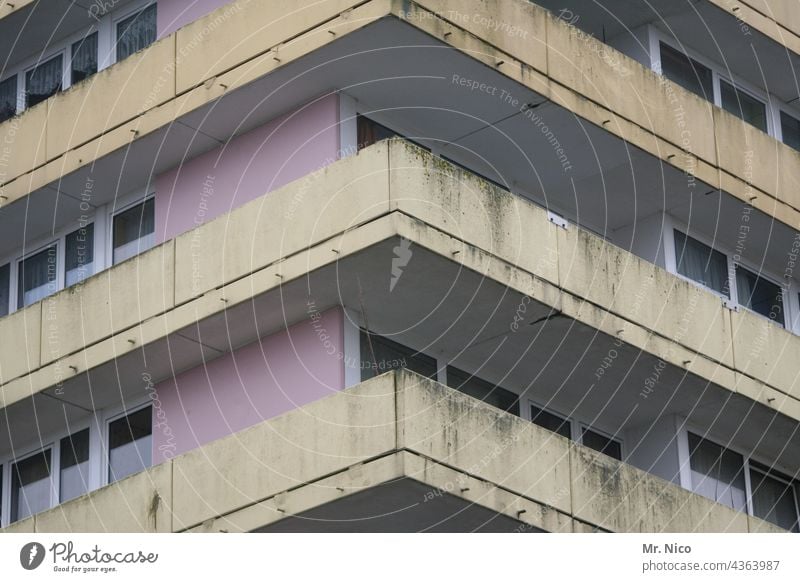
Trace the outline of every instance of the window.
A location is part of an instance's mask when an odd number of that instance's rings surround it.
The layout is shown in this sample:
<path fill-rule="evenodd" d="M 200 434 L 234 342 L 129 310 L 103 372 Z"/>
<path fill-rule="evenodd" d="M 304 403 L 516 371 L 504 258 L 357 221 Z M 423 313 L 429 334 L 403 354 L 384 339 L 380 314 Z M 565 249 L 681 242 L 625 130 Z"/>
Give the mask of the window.
<path fill-rule="evenodd" d="M 0 122 L 4 121 L 12 117 L 16 114 L 17 104 L 17 76 L 15 75 L 0 82 Z"/>
<path fill-rule="evenodd" d="M 52 489 L 50 476 L 51 450 L 46 449 L 12 465 L 11 506 L 10 522 L 15 522 L 40 512 L 50 507 Z"/>
<path fill-rule="evenodd" d="M 750 465 L 750 480 L 753 515 L 770 522 L 784 529 L 795 532 L 800 531 L 798 504 L 795 488 L 790 478 L 771 472 L 769 468 L 751 460 Z"/>
<path fill-rule="evenodd" d="M 613 438 L 601 434 L 591 429 L 584 427 L 581 436 L 583 445 L 621 461 L 622 459 L 622 447 L 621 442 Z"/>
<path fill-rule="evenodd" d="M 361 366 L 361 377 L 362 381 L 394 369 L 406 368 L 435 380 L 437 376 L 437 367 L 435 359 L 386 338 L 372 334 L 362 330 L 360 336 Z"/>
<path fill-rule="evenodd" d="M 783 303 L 783 295 L 782 290 L 778 285 L 771 282 L 742 267 L 737 265 L 736 270 L 736 279 L 738 302 L 747 308 L 777 322 L 784 326 Z"/>
<path fill-rule="evenodd" d="M 89 448 L 89 430 L 88 428 L 60 440 L 60 502 L 65 502 L 78 497 L 88 492 Z"/>
<path fill-rule="evenodd" d="M 736 88 L 735 86 L 726 81 L 721 79 L 720 82 L 720 100 L 722 108 L 743 120 L 766 132 L 768 131 L 766 105 L 762 102 Z"/>
<path fill-rule="evenodd" d="M 713 101 L 713 90 L 712 71 L 708 68 L 662 42 L 660 43 L 661 69 L 664 76 L 688 90 L 708 100 Z"/>
<path fill-rule="evenodd" d="M 156 4 L 154 3 L 143 10 L 117 23 L 116 30 L 117 43 L 116 48 L 117 62 L 122 60 L 153 43 L 156 38 Z"/>
<path fill-rule="evenodd" d="M 466 394 L 503 410 L 519 416 L 519 403 L 517 395 L 501 387 L 496 386 L 477 377 L 468 374 L 454 367 L 447 367 L 447 381 L 449 386 Z"/>
<path fill-rule="evenodd" d="M 75 84 L 89 77 L 97 72 L 98 66 L 98 33 L 96 32 L 71 45 L 71 83 Z"/>
<path fill-rule="evenodd" d="M 148 406 L 128 414 L 109 423 L 108 428 L 108 479 L 109 483 L 122 479 L 127 476 L 145 469 L 151 465 L 152 419 L 151 407 Z"/>
<path fill-rule="evenodd" d="M 690 237 L 675 229 L 674 234 L 674 241 L 677 269 L 678 273 L 711 289 L 730 298 L 728 267 L 726 255 Z"/>
<path fill-rule="evenodd" d="M 155 235 L 154 198 L 152 197 L 136 205 L 115 215 L 113 219 L 113 265 L 118 263 L 134 256 L 152 247 L 155 241 Z"/>
<path fill-rule="evenodd" d="M 571 422 L 534 405 L 531 405 L 531 421 L 535 424 L 541 427 L 556 433 L 568 439 L 571 439 Z"/>
<path fill-rule="evenodd" d="M 0 266 L 0 316 L 4 316 L 9 313 L 10 305 L 10 265 L 8 264 Z"/>
<path fill-rule="evenodd" d="M 63 79 L 63 55 L 60 54 L 38 65 L 34 68 L 26 72 L 25 83 L 26 107 L 31 107 L 45 100 L 57 92 L 61 90 Z"/>
<path fill-rule="evenodd" d="M 688 437 L 689 443 L 691 479 L 693 492 L 737 510 L 744 511 L 746 507 L 744 468 L 744 460 L 742 456 L 728 449 L 693 434 L 689 432 Z"/>
<path fill-rule="evenodd" d="M 18 273 L 18 308 L 32 304 L 53 293 L 57 290 L 57 245 L 54 244 L 39 252 L 20 261 Z"/>
<path fill-rule="evenodd" d="M 70 286 L 77 283 L 93 274 L 94 270 L 93 265 L 94 243 L 94 224 L 91 223 L 65 236 L 65 285 Z"/>
<path fill-rule="evenodd" d="M 782 142 L 796 150 L 800 151 L 800 120 L 797 119 L 783 112 L 780 113 L 782 136 Z"/>

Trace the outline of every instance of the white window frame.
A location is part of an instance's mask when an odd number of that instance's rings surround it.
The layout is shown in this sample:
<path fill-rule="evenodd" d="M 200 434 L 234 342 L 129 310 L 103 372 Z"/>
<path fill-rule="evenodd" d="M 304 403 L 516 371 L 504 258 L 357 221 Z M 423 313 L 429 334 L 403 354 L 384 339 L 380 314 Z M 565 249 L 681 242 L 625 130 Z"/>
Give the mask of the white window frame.
<path fill-rule="evenodd" d="M 721 91 L 720 80 L 722 79 L 733 85 L 738 90 L 763 103 L 766 108 L 767 134 L 782 142 L 782 135 L 779 116 L 781 110 L 800 121 L 800 109 L 782 101 L 780 98 L 732 73 L 729 69 L 686 46 L 682 48 L 675 40 L 653 25 L 648 25 L 651 69 L 658 74 L 664 76 L 661 66 L 660 43 L 663 43 L 711 70 L 712 74 L 713 98 L 712 103 L 721 109 Z"/>
<path fill-rule="evenodd" d="M 575 440 L 583 446 L 588 446 L 583 443 L 583 435 L 584 429 L 589 430 L 602 436 L 612 441 L 619 443 L 620 447 L 621 462 L 623 462 L 626 457 L 626 452 L 625 441 L 621 436 L 612 434 L 602 429 L 584 422 L 579 422 L 578 425 L 579 440 Z"/>
<path fill-rule="evenodd" d="M 570 440 L 577 442 L 580 435 L 576 427 L 577 422 L 573 418 L 554 409 L 552 407 L 541 404 L 535 399 L 528 397 L 527 400 L 527 405 L 521 408 L 525 409 L 520 411 L 520 418 L 533 423 L 533 418 L 531 412 L 531 406 L 534 406 L 561 419 L 569 424 L 570 432 Z M 520 402 L 522 405 L 522 398 L 520 398 Z"/>
<path fill-rule="evenodd" d="M 114 263 L 114 220 L 116 216 L 140 204 L 143 204 L 152 198 L 155 198 L 155 192 L 150 188 L 140 188 L 131 193 L 119 197 L 113 202 L 109 204 L 106 211 L 107 221 L 107 234 L 104 249 L 105 255 L 107 259 L 106 268 L 110 268 L 121 263 Z M 151 249 L 147 249 L 138 254 L 142 254 Z M 139 255 L 135 255 L 126 260 L 134 258 Z M 154 242 L 154 247 L 158 245 L 158 242 Z"/>
<path fill-rule="evenodd" d="M 110 23 L 111 45 L 114 63 L 119 62 L 117 55 L 118 40 L 117 33 L 117 24 L 123 20 L 135 14 L 144 10 L 154 4 L 158 5 L 156 0 L 140 0 L 110 14 Z M 158 32 L 156 29 L 156 36 L 158 39 Z"/>
<path fill-rule="evenodd" d="M 122 403 L 93 413 L 77 422 L 71 423 L 68 430 L 52 431 L 21 448 L 26 452 L 19 456 L 12 455 L 0 459 L 0 464 L 3 468 L 2 475 L 2 516 L 0 527 L 6 527 L 12 523 L 10 516 L 11 502 L 12 464 L 25 459 L 47 449 L 51 449 L 51 497 L 49 510 L 60 505 L 61 440 L 85 429 L 89 428 L 89 454 L 87 482 L 88 493 L 108 485 L 108 455 L 110 451 L 108 447 L 109 427 L 110 422 L 147 407 L 152 407 L 152 401 L 147 395 L 134 400 L 126 405 Z M 155 458 L 151 456 L 151 468 Z"/>
<path fill-rule="evenodd" d="M 665 266 L 670 273 L 685 281 L 702 288 L 717 296 L 732 309 L 744 309 L 779 326 L 778 322 L 752 310 L 739 303 L 735 272 L 735 268 L 737 264 L 767 281 L 779 287 L 782 291 L 784 324 L 780 326 L 791 333 L 798 334 L 800 321 L 795 321 L 798 317 L 797 296 L 800 290 L 795 282 L 784 280 L 743 258 L 737 262 L 733 260 L 733 252 L 727 247 L 721 247 L 702 233 L 689 232 L 689 226 L 669 215 L 669 221 L 664 223 Z M 729 287 L 731 295 L 730 299 L 715 290 L 708 287 L 681 274 L 677 270 L 677 257 L 675 253 L 675 229 L 683 232 L 686 236 L 694 239 L 723 254 L 727 258 Z"/>
<path fill-rule="evenodd" d="M 48 61 L 61 55 L 62 58 L 61 91 L 65 90 L 71 86 L 71 75 L 67 74 L 70 69 L 69 65 L 69 59 L 67 55 L 69 51 L 68 47 L 61 46 L 57 49 L 48 53 L 46 57 L 41 58 L 37 58 L 35 62 L 20 71 L 18 79 L 18 110 L 20 103 L 20 99 L 22 99 L 22 110 L 29 109 L 25 98 L 27 91 L 27 74 Z M 43 102 L 47 102 L 46 98 Z"/>
<path fill-rule="evenodd" d="M 750 463 L 751 459 L 756 462 L 769 467 L 773 467 L 777 471 L 790 476 L 793 472 L 785 467 L 769 461 L 764 461 L 762 457 L 747 452 L 737 446 L 730 444 L 723 444 L 698 425 L 685 421 L 678 426 L 678 431 L 680 482 L 682 488 L 694 493 L 691 477 L 690 454 L 688 435 L 690 432 L 701 438 L 709 441 L 742 457 L 745 486 L 746 510 L 747 515 L 754 516 L 752 504 L 752 488 L 750 474 L 751 467 Z M 795 506 L 798 513 L 798 519 L 800 519 L 800 501 L 797 494 L 797 484 L 800 480 L 796 480 L 792 489 L 795 499 Z M 769 476 L 785 483 L 785 480 L 773 474 L 769 474 Z M 756 472 L 761 470 L 755 467 Z"/>

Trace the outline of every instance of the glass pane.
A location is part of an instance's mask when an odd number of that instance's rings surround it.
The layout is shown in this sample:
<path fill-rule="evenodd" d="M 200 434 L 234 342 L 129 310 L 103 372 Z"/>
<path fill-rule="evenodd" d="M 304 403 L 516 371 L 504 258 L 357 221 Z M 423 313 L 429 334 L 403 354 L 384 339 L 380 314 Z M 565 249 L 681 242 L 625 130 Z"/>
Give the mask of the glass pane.
<path fill-rule="evenodd" d="M 60 501 L 65 502 L 80 496 L 88 491 L 89 432 L 88 428 L 60 440 Z"/>
<path fill-rule="evenodd" d="M 737 265 L 736 272 L 738 302 L 749 309 L 773 320 L 784 326 L 783 303 L 783 296 L 781 288 L 777 285 Z"/>
<path fill-rule="evenodd" d="M 50 507 L 51 493 L 50 466 L 51 451 L 47 449 L 12 465 L 11 510 L 11 522 L 20 520 L 42 511 Z"/>
<path fill-rule="evenodd" d="M 789 484 L 768 476 L 760 471 L 750 469 L 752 495 L 753 515 L 791 531 L 798 531 L 798 512 L 793 487 Z"/>
<path fill-rule="evenodd" d="M 15 75 L 0 82 L 0 122 L 4 121 L 12 117 L 16 114 L 17 102 L 17 76 Z"/>
<path fill-rule="evenodd" d="M 766 107 L 764 103 L 737 89 L 732 84 L 720 79 L 721 99 L 722 108 L 743 120 L 751 124 L 767 133 L 767 124 Z"/>
<path fill-rule="evenodd" d="M 746 507 L 745 484 L 743 465 L 743 458 L 736 453 L 689 432 L 690 464 L 693 491 L 708 498 L 738 510 L 744 511 Z"/>
<path fill-rule="evenodd" d="M 618 460 L 622 459 L 620 442 L 589 429 L 584 428 L 582 432 L 582 444 L 597 451 L 612 457 Z"/>
<path fill-rule="evenodd" d="M 151 444 L 152 414 L 149 406 L 109 423 L 109 482 L 116 481 L 151 466 Z"/>
<path fill-rule="evenodd" d="M 690 91 L 708 100 L 713 102 L 713 87 L 711 70 L 680 52 L 661 42 L 660 47 L 662 75 Z"/>
<path fill-rule="evenodd" d="M 9 314 L 10 304 L 10 265 L 8 264 L 0 266 L 0 317 Z"/>
<path fill-rule="evenodd" d="M 800 152 L 800 120 L 797 119 L 781 111 L 780 118 L 781 116 L 782 142 Z"/>
<path fill-rule="evenodd" d="M 538 407 L 531 405 L 531 419 L 533 423 L 541 427 L 556 433 L 566 438 L 571 439 L 571 425 L 570 421 L 561 418 L 553 414 Z"/>
<path fill-rule="evenodd" d="M 437 379 L 437 368 L 435 359 L 415 351 L 407 347 L 377 335 L 369 334 L 362 330 L 360 335 L 361 365 L 361 375 L 362 381 L 384 373 L 393 369 L 406 368 L 432 379 Z"/>
<path fill-rule="evenodd" d="M 98 33 L 95 32 L 82 40 L 72 44 L 71 73 L 71 83 L 75 84 L 92 75 L 97 72 L 98 42 Z"/>
<path fill-rule="evenodd" d="M 94 225 L 91 223 L 67 235 L 65 239 L 65 285 L 70 286 L 90 276 L 94 273 L 93 257 L 94 235 Z"/>
<path fill-rule="evenodd" d="M 60 54 L 41 64 L 26 73 L 26 106 L 31 107 L 46 99 L 55 93 L 61 90 L 63 77 L 63 56 Z"/>
<path fill-rule="evenodd" d="M 677 269 L 678 273 L 707 287 L 730 298 L 727 258 L 724 254 L 678 231 L 674 230 L 674 239 Z"/>
<path fill-rule="evenodd" d="M 18 285 L 18 309 L 31 304 L 57 291 L 57 247 L 53 245 L 42 251 L 21 261 L 19 265 L 18 274 L 19 278 Z"/>
<path fill-rule="evenodd" d="M 449 386 L 466 394 L 503 410 L 519 416 L 519 403 L 517 395 L 501 387 L 496 386 L 477 377 L 468 374 L 454 367 L 447 367 L 447 381 Z"/>
<path fill-rule="evenodd" d="M 136 52 L 143 49 L 154 42 L 156 38 L 156 4 L 154 3 L 143 10 L 121 21 L 117 25 L 117 45 L 116 49 L 117 61 L 121 61 Z"/>
<path fill-rule="evenodd" d="M 118 263 L 143 252 L 153 246 L 155 242 L 155 236 L 154 197 L 146 201 L 116 215 L 113 222 L 113 264 Z"/>

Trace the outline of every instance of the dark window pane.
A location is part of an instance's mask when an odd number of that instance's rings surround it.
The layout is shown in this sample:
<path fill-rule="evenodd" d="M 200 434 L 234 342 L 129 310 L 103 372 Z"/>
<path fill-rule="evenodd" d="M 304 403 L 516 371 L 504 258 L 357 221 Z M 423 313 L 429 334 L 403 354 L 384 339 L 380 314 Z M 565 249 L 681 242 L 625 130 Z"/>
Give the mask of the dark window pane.
<path fill-rule="evenodd" d="M 781 116 L 782 142 L 800 152 L 800 120 L 797 119 L 781 111 L 780 118 Z"/>
<path fill-rule="evenodd" d="M 711 70 L 680 52 L 661 42 L 660 47 L 662 75 L 690 91 L 708 100 L 713 102 L 713 86 Z"/>
<path fill-rule="evenodd" d="M 65 502 L 80 496 L 88 491 L 89 432 L 88 428 L 60 440 L 60 501 Z"/>
<path fill-rule="evenodd" d="M 57 247 L 53 245 L 42 251 L 25 259 L 19 263 L 18 278 L 18 309 L 34 303 L 51 294 L 57 290 Z"/>
<path fill-rule="evenodd" d="M 0 82 L 0 122 L 4 121 L 12 117 L 16 114 L 17 102 L 17 76 L 15 75 Z"/>
<path fill-rule="evenodd" d="M 149 406 L 109 423 L 109 482 L 117 481 L 127 476 L 140 471 L 150 466 L 152 454 L 152 412 Z"/>
<path fill-rule="evenodd" d="M 796 532 L 800 530 L 798 523 L 798 509 L 793 486 L 771 477 L 760 471 L 751 469 L 750 474 L 752 495 L 753 515 L 775 524 L 787 530 Z"/>
<path fill-rule="evenodd" d="M 52 95 L 61 90 L 63 78 L 63 56 L 60 54 L 40 64 L 36 67 L 26 73 L 26 83 L 25 87 L 26 99 L 26 106 L 29 107 L 33 106 L 48 98 Z"/>
<path fill-rule="evenodd" d="M 9 314 L 10 304 L 10 264 L 0 266 L 0 317 Z"/>
<path fill-rule="evenodd" d="M 47 449 L 12 465 L 11 510 L 11 521 L 14 522 L 25 518 L 49 508 L 51 503 L 51 488 L 50 472 L 51 452 Z"/>
<path fill-rule="evenodd" d="M 382 140 L 388 139 L 399 135 L 398 133 L 362 115 L 357 115 L 357 149 L 360 150 Z"/>
<path fill-rule="evenodd" d="M 65 239 L 65 285 L 70 286 L 92 275 L 94 271 L 93 259 L 94 233 L 94 224 L 91 223 L 67 235 Z"/>
<path fill-rule="evenodd" d="M 118 62 L 126 58 L 132 54 L 147 47 L 155 41 L 156 37 L 156 4 L 154 3 L 143 10 L 121 21 L 117 25 L 117 42 L 116 53 Z"/>
<path fill-rule="evenodd" d="M 517 395 L 501 387 L 496 386 L 477 377 L 468 374 L 454 367 L 447 367 L 447 381 L 449 386 L 466 394 L 503 410 L 519 416 L 519 403 Z"/>
<path fill-rule="evenodd" d="M 727 259 L 725 255 L 698 241 L 675 229 L 674 236 L 676 260 L 678 273 L 730 298 Z"/>
<path fill-rule="evenodd" d="M 741 511 L 746 509 L 745 486 L 743 457 L 728 449 L 693 434 L 689 432 L 690 465 L 693 491 L 710 499 Z"/>
<path fill-rule="evenodd" d="M 113 263 L 115 264 L 134 256 L 152 247 L 155 241 L 155 234 L 154 197 L 146 201 L 116 215 L 113 222 Z"/>
<path fill-rule="evenodd" d="M 361 377 L 363 381 L 393 369 L 406 368 L 435 380 L 437 376 L 437 368 L 435 359 L 415 351 L 403 345 L 372 333 L 368 335 L 363 329 L 360 334 L 361 366 Z"/>
<path fill-rule="evenodd" d="M 783 303 L 783 296 L 781 288 L 777 285 L 737 265 L 736 272 L 736 278 L 738 301 L 741 305 L 775 321 L 784 326 Z"/>
<path fill-rule="evenodd" d="M 547 411 L 533 405 L 531 405 L 531 419 L 533 423 L 548 430 L 552 431 L 568 439 L 571 439 L 571 425 L 570 421 L 561 418 Z"/>
<path fill-rule="evenodd" d="M 71 54 L 71 83 L 74 84 L 79 82 L 97 72 L 98 42 L 98 33 L 96 32 L 73 44 Z"/>
<path fill-rule="evenodd" d="M 584 428 L 582 432 L 582 444 L 597 451 L 605 454 L 618 460 L 622 460 L 621 443 L 613 439 L 598 433 L 590 429 Z"/>
<path fill-rule="evenodd" d="M 743 120 L 751 124 L 767 133 L 767 122 L 766 107 L 764 103 L 739 90 L 729 83 L 720 79 L 721 99 L 722 108 Z"/>

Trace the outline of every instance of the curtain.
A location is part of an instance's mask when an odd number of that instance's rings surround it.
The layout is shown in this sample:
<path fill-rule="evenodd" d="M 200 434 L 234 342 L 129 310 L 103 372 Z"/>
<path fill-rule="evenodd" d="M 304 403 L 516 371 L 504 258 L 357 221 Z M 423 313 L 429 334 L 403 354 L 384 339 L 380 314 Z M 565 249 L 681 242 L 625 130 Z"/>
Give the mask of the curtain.
<path fill-rule="evenodd" d="M 12 117 L 16 114 L 17 102 L 17 76 L 15 75 L 5 80 L 0 83 L 0 122 L 4 121 Z"/>
<path fill-rule="evenodd" d="M 12 470 L 12 508 L 11 521 L 17 521 L 44 510 L 50 507 L 51 491 L 50 466 L 50 450 L 47 449 L 14 464 Z"/>
<path fill-rule="evenodd" d="M 132 16 L 121 21 L 117 25 L 117 42 L 116 53 L 118 62 L 153 43 L 156 38 L 156 4 L 152 4 L 140 12 Z"/>
<path fill-rule="evenodd" d="M 0 317 L 9 314 L 10 304 L 9 306 L 10 298 L 10 265 L 8 264 L 0 266 Z"/>
<path fill-rule="evenodd" d="M 62 86 L 63 72 L 63 55 L 58 55 L 49 60 L 40 64 L 35 68 L 26 73 L 26 103 L 27 107 L 33 106 L 61 90 Z"/>
<path fill-rule="evenodd" d="M 675 229 L 674 234 L 677 269 L 680 274 L 729 297 L 729 281 L 726 256 L 721 253 Z"/>
<path fill-rule="evenodd" d="M 71 74 L 71 83 L 75 84 L 97 72 L 98 48 L 98 33 L 97 31 L 72 45 Z"/>
<path fill-rule="evenodd" d="M 791 485 L 785 484 L 764 474 L 760 471 L 750 470 L 753 511 L 754 515 L 790 531 L 798 531 L 798 516 L 794 496 Z"/>
<path fill-rule="evenodd" d="M 19 262 L 18 309 L 37 301 L 56 291 L 57 263 L 57 249 L 55 245 Z"/>
<path fill-rule="evenodd" d="M 744 511 L 746 507 L 745 482 L 743 467 L 743 458 L 734 452 L 716 444 L 689 433 L 690 461 L 690 466 L 692 477 L 692 487 L 694 492 L 738 510 Z"/>

